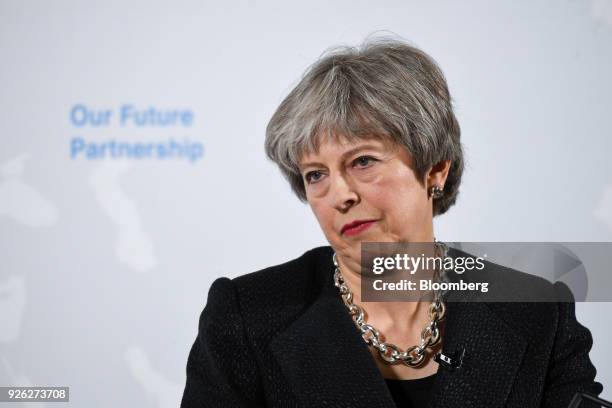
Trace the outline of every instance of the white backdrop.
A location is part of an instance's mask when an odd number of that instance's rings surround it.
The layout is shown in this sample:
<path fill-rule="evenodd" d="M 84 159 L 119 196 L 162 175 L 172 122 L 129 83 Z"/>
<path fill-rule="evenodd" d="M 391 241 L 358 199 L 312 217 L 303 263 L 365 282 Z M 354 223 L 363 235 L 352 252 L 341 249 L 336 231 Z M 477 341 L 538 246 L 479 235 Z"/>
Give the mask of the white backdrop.
<path fill-rule="evenodd" d="M 264 128 L 273 111 L 305 70 L 326 48 L 339 44 L 358 44 L 370 33 L 385 29 L 409 40 L 433 56 L 445 71 L 455 101 L 468 163 L 458 204 L 436 221 L 436 237 L 448 241 L 612 241 L 612 143 L 609 121 L 612 105 L 612 0 L 558 1 L 312 1 L 306 2 L 257 1 L 89 2 L 1 1 L 0 6 L 0 232 L 0 385 L 70 385 L 72 407 L 177 407 L 183 390 L 186 361 L 211 281 L 220 276 L 233 277 L 291 259 L 326 242 L 309 208 L 298 201 L 263 151 Z M 611 303 L 577 305 L 578 318 L 595 336 L 591 357 L 598 369 L 597 380 L 612 388 L 612 370 L 606 345 L 612 344 Z M 178 111 L 192 119 L 168 124 L 136 124 L 135 112 L 151 110 Z M 131 158 L 112 158 L 111 141 L 120 152 L 130 152 Z M 86 110 L 95 121 L 84 123 Z M 601 395 L 612 398 L 609 388 Z"/>

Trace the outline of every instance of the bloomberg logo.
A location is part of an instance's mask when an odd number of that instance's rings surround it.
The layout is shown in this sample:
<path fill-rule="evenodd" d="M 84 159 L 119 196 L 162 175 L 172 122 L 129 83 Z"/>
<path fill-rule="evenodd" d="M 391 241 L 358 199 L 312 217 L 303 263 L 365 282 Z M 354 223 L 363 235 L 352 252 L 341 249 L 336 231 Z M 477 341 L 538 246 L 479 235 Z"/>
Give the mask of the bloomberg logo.
<path fill-rule="evenodd" d="M 204 147 L 201 142 L 192 140 L 184 135 L 180 139 L 174 135 L 160 140 L 145 140 L 119 139 L 115 137 L 93 140 L 80 135 L 72 137 L 70 141 L 70 157 L 74 160 L 80 159 L 91 160 L 128 158 L 129 159 L 179 159 L 188 160 L 193 163 L 201 159 L 204 153 Z M 83 104 L 76 104 L 70 110 L 69 119 L 72 126 L 77 129 L 97 129 L 115 126 L 122 130 L 139 129 L 178 129 L 184 131 L 192 126 L 194 121 L 194 113 L 188 109 L 160 109 L 154 106 L 150 106 L 146 108 L 138 108 L 130 104 L 124 104 L 115 109 L 93 109 Z"/>

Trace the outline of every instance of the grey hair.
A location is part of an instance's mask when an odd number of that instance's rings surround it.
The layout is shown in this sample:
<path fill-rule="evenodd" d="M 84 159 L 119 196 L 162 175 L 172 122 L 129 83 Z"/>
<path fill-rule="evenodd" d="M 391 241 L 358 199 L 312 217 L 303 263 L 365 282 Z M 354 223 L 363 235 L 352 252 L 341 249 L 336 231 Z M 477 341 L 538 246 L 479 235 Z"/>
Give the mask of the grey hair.
<path fill-rule="evenodd" d="M 434 164 L 450 159 L 451 164 L 442 197 L 434 200 L 433 215 L 444 214 L 457 200 L 464 164 L 459 125 L 453 111 L 452 102 L 443 73 L 431 57 L 419 49 L 400 40 L 385 37 L 366 40 L 360 47 L 341 46 L 329 50 L 305 72 L 298 84 L 286 97 L 273 115 L 266 128 L 265 154 L 276 163 L 298 197 L 303 203 L 307 200 L 304 182 L 298 166 L 303 154 L 317 151 L 323 137 L 350 140 L 372 137 L 388 138 L 406 148 L 413 159 L 416 174 L 421 181 Z"/>

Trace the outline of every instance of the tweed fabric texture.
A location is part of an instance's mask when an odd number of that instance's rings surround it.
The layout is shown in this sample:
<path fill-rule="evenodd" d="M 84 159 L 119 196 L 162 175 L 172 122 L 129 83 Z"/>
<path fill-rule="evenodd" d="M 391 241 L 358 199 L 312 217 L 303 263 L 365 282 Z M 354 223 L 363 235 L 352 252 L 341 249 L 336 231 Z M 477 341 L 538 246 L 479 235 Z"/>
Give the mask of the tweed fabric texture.
<path fill-rule="evenodd" d="M 342 407 L 395 408 L 394 402 L 382 376 L 333 284 L 332 247 L 325 246 L 312 249 L 291 261 L 232 279 L 218 278 L 210 287 L 206 305 L 200 316 L 197 335 L 188 357 L 181 408 L 212 407 Z M 459 369 L 450 371 L 440 367 L 433 386 L 430 407 L 556 407 L 566 407 L 575 393 L 581 390 L 598 396 L 603 386 L 594 380 L 596 371 L 588 356 L 593 341 L 590 332 L 576 320 L 573 302 L 517 302 L 493 303 L 448 301 L 442 350 L 449 355 L 465 349 L 463 363 Z M 550 290 L 572 299 L 568 288 L 562 283 L 543 283 L 544 279 L 518 273 L 516 287 L 548 286 Z M 487 270 L 502 271 L 503 267 L 490 264 Z"/>

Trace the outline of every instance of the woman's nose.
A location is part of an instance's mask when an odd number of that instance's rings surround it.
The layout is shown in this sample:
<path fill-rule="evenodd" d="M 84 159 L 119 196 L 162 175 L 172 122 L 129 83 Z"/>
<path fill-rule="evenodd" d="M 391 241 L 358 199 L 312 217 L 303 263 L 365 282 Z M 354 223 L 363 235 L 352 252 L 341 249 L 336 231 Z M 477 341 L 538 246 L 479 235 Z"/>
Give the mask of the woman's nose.
<path fill-rule="evenodd" d="M 332 206 L 341 212 L 345 212 L 355 205 L 359 202 L 359 196 L 353 184 L 343 176 L 337 176 L 332 178 L 330 197 Z"/>

